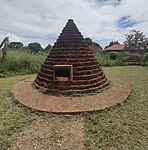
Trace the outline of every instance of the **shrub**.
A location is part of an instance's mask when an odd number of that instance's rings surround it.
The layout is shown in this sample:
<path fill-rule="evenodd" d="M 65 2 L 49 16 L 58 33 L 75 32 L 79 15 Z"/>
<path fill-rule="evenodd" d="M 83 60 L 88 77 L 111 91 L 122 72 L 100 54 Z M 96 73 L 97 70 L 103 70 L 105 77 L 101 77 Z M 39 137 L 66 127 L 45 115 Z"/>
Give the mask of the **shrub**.
<path fill-rule="evenodd" d="M 20 51 L 9 51 L 7 57 L 7 61 L 5 63 L 1 64 L 0 65 L 0 73 L 9 75 L 14 74 L 29 74 L 36 73 L 39 69 L 41 65 L 46 57 L 46 54 L 35 54 L 35 55 L 27 53 L 28 52 Z"/>
<path fill-rule="evenodd" d="M 127 57 L 131 54 L 128 52 L 118 52 L 117 59 L 123 62 L 127 62 Z"/>
<path fill-rule="evenodd" d="M 109 62 L 111 61 L 109 57 L 105 55 L 99 54 L 98 55 L 97 53 L 96 58 L 99 64 L 101 64 L 103 66 L 109 66 Z"/>
<path fill-rule="evenodd" d="M 143 53 L 131 53 L 126 51 L 124 52 L 111 52 L 103 55 L 104 59 L 105 57 L 108 58 L 103 60 L 105 61 L 100 61 L 100 65 L 101 64 L 104 66 L 116 66 L 129 65 L 133 64 L 131 65 L 142 65 L 147 66 L 148 64 L 148 53 L 143 54 L 145 53 L 141 52 Z"/>
<path fill-rule="evenodd" d="M 143 61 L 146 62 L 148 62 L 148 53 L 145 53 Z"/>
<path fill-rule="evenodd" d="M 109 67 L 116 66 L 121 66 L 125 64 L 120 60 L 111 60 L 108 55 L 98 54 L 97 53 L 96 58 L 100 65 L 101 64 L 103 66 Z"/>
<path fill-rule="evenodd" d="M 118 52 L 110 52 L 107 54 L 111 60 L 116 60 L 118 55 Z"/>
<path fill-rule="evenodd" d="M 139 63 L 139 65 L 142 60 L 142 55 L 140 54 L 132 53 L 131 55 L 130 53 L 128 57 L 127 55 L 127 61 L 130 62 Z"/>

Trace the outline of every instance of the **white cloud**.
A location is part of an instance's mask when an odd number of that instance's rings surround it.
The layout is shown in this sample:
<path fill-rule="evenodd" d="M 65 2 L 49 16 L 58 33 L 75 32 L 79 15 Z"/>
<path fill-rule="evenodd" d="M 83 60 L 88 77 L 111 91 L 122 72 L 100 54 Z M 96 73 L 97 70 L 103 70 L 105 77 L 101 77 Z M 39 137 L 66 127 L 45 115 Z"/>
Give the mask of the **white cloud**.
<path fill-rule="evenodd" d="M 39 42 L 44 46 L 50 43 L 54 43 L 68 19 L 72 17 L 83 35 L 91 38 L 95 41 L 97 41 L 104 46 L 111 40 L 115 40 L 124 41 L 124 34 L 128 32 L 129 30 L 134 28 L 143 31 L 148 36 L 148 8 L 147 10 L 148 0 L 122 0 L 119 5 L 111 5 L 113 4 L 117 4 L 118 0 L 109 0 L 106 2 L 102 0 L 99 3 L 99 0 L 45 0 L 18 0 L 1 0 L 0 3 L 1 8 L 0 9 L 0 41 L 8 33 L 14 36 L 10 36 L 11 41 L 14 40 L 19 40 L 26 44 L 34 41 Z M 134 27 L 125 29 L 118 26 L 118 18 L 127 15 L 138 22 Z"/>
<path fill-rule="evenodd" d="M 22 40 L 16 35 L 9 33 L 8 34 L 7 32 L 6 37 L 9 37 L 10 38 L 10 42 L 14 41 L 17 42 L 22 42 Z"/>

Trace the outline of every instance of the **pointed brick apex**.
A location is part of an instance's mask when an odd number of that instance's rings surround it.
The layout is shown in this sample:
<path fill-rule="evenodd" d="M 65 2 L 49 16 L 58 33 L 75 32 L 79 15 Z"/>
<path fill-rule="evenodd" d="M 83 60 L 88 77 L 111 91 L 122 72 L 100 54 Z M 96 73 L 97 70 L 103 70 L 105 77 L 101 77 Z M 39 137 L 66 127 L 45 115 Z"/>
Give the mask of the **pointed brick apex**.
<path fill-rule="evenodd" d="M 73 19 L 68 19 L 68 22 L 73 22 Z"/>

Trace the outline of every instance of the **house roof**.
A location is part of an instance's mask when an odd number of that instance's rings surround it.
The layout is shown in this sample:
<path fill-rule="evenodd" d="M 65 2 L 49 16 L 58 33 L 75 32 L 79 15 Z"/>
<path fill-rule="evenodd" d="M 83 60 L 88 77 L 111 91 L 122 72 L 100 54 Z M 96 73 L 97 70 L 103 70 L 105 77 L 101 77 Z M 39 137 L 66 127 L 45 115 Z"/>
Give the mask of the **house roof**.
<path fill-rule="evenodd" d="M 126 47 L 125 46 L 124 44 L 116 44 L 114 45 L 113 45 L 109 47 L 104 49 L 106 51 L 111 51 L 116 50 L 114 51 L 118 50 L 122 50 Z"/>

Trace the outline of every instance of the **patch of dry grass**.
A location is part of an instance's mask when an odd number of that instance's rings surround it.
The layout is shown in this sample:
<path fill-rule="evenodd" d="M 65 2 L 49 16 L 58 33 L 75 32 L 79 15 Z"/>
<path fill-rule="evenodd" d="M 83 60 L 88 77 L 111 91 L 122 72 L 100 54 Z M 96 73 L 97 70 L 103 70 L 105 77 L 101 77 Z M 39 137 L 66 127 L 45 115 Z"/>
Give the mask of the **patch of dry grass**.
<path fill-rule="evenodd" d="M 80 149 L 80 150 L 84 149 L 83 138 L 84 133 L 83 130 L 83 122 L 79 116 L 71 116 L 67 117 L 61 116 L 56 116 L 52 115 L 52 116 L 45 118 L 41 116 L 24 130 L 11 146 L 10 150 L 17 150 L 15 149 L 24 150 L 71 150 Z"/>

